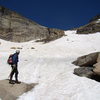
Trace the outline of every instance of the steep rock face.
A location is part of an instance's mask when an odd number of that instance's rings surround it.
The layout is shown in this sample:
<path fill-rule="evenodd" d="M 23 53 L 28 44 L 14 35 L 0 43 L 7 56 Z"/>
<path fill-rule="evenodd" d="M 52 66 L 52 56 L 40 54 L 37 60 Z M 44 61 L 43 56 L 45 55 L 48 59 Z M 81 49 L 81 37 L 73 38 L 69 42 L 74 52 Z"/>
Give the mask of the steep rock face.
<path fill-rule="evenodd" d="M 17 42 L 24 42 L 35 39 L 35 40 L 38 39 L 45 39 L 49 37 L 49 38 L 54 37 L 51 39 L 54 39 L 58 37 L 60 37 L 64 35 L 64 31 L 56 29 L 50 29 L 46 27 L 40 25 L 35 22 L 32 21 L 28 19 L 23 17 L 15 12 L 9 10 L 9 9 L 2 7 L 0 7 L 0 38 L 3 39 L 10 41 Z M 55 34 L 55 30 L 57 30 L 56 33 L 56 35 L 53 34 Z"/>
<path fill-rule="evenodd" d="M 77 30 L 77 34 L 87 34 L 91 33 L 100 32 L 100 14 L 96 16 L 91 19 L 88 24 L 87 24 L 83 26 L 78 28 Z"/>

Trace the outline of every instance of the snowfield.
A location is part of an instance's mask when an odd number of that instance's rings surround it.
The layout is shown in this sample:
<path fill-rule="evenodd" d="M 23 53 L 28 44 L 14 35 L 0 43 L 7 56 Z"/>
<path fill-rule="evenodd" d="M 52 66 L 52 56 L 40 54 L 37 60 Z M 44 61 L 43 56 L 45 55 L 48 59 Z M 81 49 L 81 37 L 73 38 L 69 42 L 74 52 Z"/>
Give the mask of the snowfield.
<path fill-rule="evenodd" d="M 21 52 L 19 56 L 20 60 L 19 65 L 19 80 L 23 82 L 30 83 L 38 83 L 38 85 L 30 91 L 24 94 L 17 99 L 20 100 L 100 100 L 100 83 L 90 79 L 84 77 L 80 77 L 73 74 L 74 68 L 75 68 L 79 67 L 72 64 L 72 62 L 77 59 L 77 57 L 85 55 L 91 53 L 100 51 L 100 34 L 99 32 L 94 34 L 84 35 L 80 35 L 76 34 L 76 31 L 65 31 L 65 35 L 67 35 L 61 38 L 51 42 L 45 44 L 41 42 L 35 43 L 37 42 L 31 41 L 23 43 L 16 43 L 5 41 L 0 39 L 0 80 L 5 79 L 7 79 L 11 70 L 10 66 L 6 63 L 7 61 L 8 56 L 16 51 L 15 49 L 11 49 L 12 47 L 23 48 L 19 50 L 21 51 Z M 33 46 L 36 49 L 32 49 Z"/>

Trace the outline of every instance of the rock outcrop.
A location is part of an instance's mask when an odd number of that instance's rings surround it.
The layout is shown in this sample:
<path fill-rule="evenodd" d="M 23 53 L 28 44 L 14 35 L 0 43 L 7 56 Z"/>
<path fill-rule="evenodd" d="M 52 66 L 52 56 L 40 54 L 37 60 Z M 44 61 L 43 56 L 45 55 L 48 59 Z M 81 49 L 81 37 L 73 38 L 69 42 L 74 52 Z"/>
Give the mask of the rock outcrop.
<path fill-rule="evenodd" d="M 50 40 L 55 40 L 53 39 L 59 38 L 64 35 L 64 31 L 63 30 L 55 29 L 48 28 L 40 25 L 35 22 L 28 19 L 20 15 L 15 12 L 8 9 L 0 6 L 0 38 L 3 39 L 8 40 L 6 41 L 21 42 L 25 42 L 27 41 L 39 39 L 40 40 L 44 39 L 48 39 L 49 38 L 48 42 Z"/>
<path fill-rule="evenodd" d="M 100 32 L 100 14 L 96 16 L 91 19 L 88 24 L 84 25 L 84 26 L 77 28 L 77 34 L 86 34 L 93 33 Z"/>
<path fill-rule="evenodd" d="M 77 68 L 74 69 L 74 74 L 78 75 L 79 76 L 83 76 L 94 79 L 95 77 L 95 80 L 100 81 L 100 52 L 94 52 L 96 53 L 92 53 L 78 58 L 76 61 L 72 62 L 74 64 L 81 67 Z"/>
<path fill-rule="evenodd" d="M 16 100 L 18 97 L 19 96 L 26 92 L 30 91 L 31 89 L 35 87 L 36 84 L 35 83 L 31 84 L 22 83 L 20 84 L 9 84 L 9 81 L 7 80 L 0 80 L 0 98 L 3 100 Z"/>

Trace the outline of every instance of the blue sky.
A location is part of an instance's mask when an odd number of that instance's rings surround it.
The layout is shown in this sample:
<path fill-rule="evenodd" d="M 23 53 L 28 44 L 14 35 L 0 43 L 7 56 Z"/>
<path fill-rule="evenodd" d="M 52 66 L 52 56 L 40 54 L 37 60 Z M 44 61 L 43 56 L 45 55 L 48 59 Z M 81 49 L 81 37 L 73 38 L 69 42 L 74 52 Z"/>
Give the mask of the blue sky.
<path fill-rule="evenodd" d="M 0 5 L 5 6 L 5 7 L 15 11 L 20 14 L 44 26 L 46 26 L 52 28 L 57 28 L 67 30 L 72 28 L 81 26 L 85 24 L 94 16 L 100 13 L 100 0 L 0 0 Z"/>

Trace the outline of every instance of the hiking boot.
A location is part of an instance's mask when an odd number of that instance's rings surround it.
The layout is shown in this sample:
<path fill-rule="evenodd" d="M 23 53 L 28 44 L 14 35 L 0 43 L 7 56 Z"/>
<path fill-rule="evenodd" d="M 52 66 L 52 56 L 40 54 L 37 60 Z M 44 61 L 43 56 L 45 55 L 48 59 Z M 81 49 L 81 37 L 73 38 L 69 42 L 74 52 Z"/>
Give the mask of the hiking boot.
<path fill-rule="evenodd" d="M 15 81 L 16 84 L 20 84 L 22 82 L 19 81 Z"/>
<path fill-rule="evenodd" d="M 15 82 L 13 81 L 9 81 L 10 84 L 15 84 Z"/>

